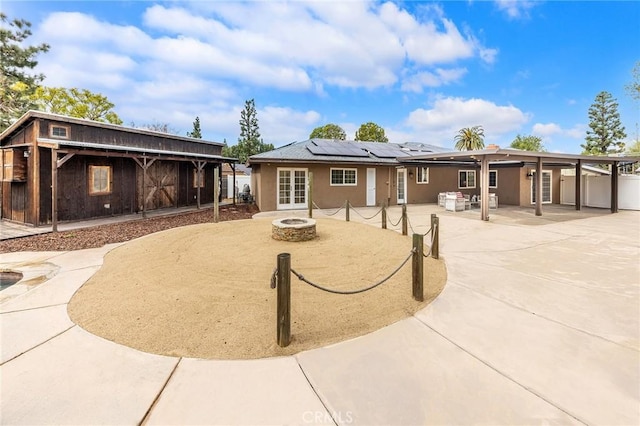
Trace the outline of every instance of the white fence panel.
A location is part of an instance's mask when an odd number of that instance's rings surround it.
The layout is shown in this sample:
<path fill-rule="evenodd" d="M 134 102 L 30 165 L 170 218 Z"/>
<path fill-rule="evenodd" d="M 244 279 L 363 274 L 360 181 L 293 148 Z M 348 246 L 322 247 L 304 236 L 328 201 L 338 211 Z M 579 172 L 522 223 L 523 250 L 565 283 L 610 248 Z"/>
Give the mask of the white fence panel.
<path fill-rule="evenodd" d="M 618 181 L 619 185 L 618 196 L 618 204 L 620 209 L 633 210 L 640 210 L 640 176 L 634 175 L 624 175 L 619 177 Z"/>
<path fill-rule="evenodd" d="M 236 181 L 235 186 L 237 187 L 238 195 L 243 189 L 245 184 L 251 185 L 251 176 L 241 175 L 236 175 Z M 233 198 L 233 192 L 234 188 L 233 175 L 227 175 L 227 183 L 228 181 L 227 190 L 227 198 Z M 253 193 L 253 188 L 251 188 L 251 192 Z"/>
<path fill-rule="evenodd" d="M 611 208 L 611 200 L 610 196 L 611 186 L 611 180 L 610 176 L 593 176 L 582 175 L 582 196 L 583 206 L 590 207 L 607 208 Z M 640 210 L 640 176 L 632 175 L 623 175 L 618 177 L 618 205 L 619 209 L 628 210 Z M 575 176 L 563 176 L 561 183 L 561 204 L 570 205 L 575 205 Z"/>

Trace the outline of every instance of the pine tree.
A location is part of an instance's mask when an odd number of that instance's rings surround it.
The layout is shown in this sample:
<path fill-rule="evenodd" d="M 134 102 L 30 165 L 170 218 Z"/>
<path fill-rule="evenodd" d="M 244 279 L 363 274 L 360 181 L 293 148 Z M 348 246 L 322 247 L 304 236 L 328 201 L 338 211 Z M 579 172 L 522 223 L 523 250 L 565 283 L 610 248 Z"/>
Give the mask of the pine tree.
<path fill-rule="evenodd" d="M 200 123 L 200 122 L 198 115 L 193 123 L 193 128 L 192 132 L 187 132 L 187 137 L 202 139 L 202 137 Z"/>
<path fill-rule="evenodd" d="M 598 155 L 606 155 L 610 153 L 620 153 L 624 151 L 625 145 L 622 140 L 627 137 L 624 127 L 621 122 L 618 110 L 618 104 L 611 94 L 605 91 L 601 91 L 596 97 L 588 112 L 590 121 L 589 126 L 591 130 L 587 130 L 586 143 L 581 145 L 585 154 Z"/>
<path fill-rule="evenodd" d="M 245 163 L 249 156 L 275 149 L 272 144 L 265 144 L 262 139 L 260 133 L 254 99 L 245 101 L 245 107 L 241 112 L 241 117 L 239 121 L 240 127 L 240 134 L 237 145 L 223 148 L 223 156 L 238 158 L 241 163 Z"/>
<path fill-rule="evenodd" d="M 23 114 L 32 107 L 31 96 L 40 82 L 45 78 L 43 74 L 29 74 L 29 70 L 34 69 L 37 64 L 36 55 L 49 50 L 49 45 L 43 43 L 39 45 L 24 47 L 23 42 L 32 34 L 30 29 L 31 25 L 28 21 L 17 19 L 10 21 L 4 13 L 0 13 L 0 131 L 2 131 Z"/>

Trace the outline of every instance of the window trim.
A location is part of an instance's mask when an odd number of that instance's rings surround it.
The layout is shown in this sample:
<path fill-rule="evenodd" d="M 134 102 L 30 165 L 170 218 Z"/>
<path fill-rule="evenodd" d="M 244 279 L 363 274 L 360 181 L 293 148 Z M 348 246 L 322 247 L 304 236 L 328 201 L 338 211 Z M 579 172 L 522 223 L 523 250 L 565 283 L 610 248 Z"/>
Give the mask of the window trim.
<path fill-rule="evenodd" d="M 477 179 L 476 170 L 464 169 L 459 169 L 458 172 L 458 189 L 475 189 L 477 185 L 476 186 Z M 461 173 L 465 173 L 467 174 L 466 179 L 467 185 L 463 187 L 464 186 L 460 186 L 460 181 Z M 473 173 L 474 179 L 474 185 L 469 187 L 468 182 L 468 177 L 470 173 Z"/>
<path fill-rule="evenodd" d="M 423 167 L 417 166 L 416 169 L 416 184 L 428 184 L 429 182 L 429 176 L 430 172 L 429 167 Z M 426 180 L 420 180 L 420 179 L 421 174 L 424 178 L 424 172 L 426 169 Z"/>
<path fill-rule="evenodd" d="M 70 126 L 69 126 L 58 124 L 51 123 L 50 125 L 49 123 L 49 135 L 51 138 L 62 139 L 66 139 L 66 140 L 70 139 Z M 57 128 L 62 129 L 65 129 L 65 136 L 55 135 L 53 130 Z"/>
<path fill-rule="evenodd" d="M 330 186 L 358 186 L 358 177 L 357 168 L 330 168 Z M 342 171 L 342 183 L 333 183 L 333 171 Z M 345 183 L 345 171 L 354 171 L 354 183 Z"/>
<path fill-rule="evenodd" d="M 498 171 L 496 170 L 489 170 L 489 188 L 496 189 L 498 188 Z M 495 184 L 493 187 L 491 184 L 491 175 L 492 173 L 495 174 Z"/>
<path fill-rule="evenodd" d="M 112 166 L 108 165 L 89 165 L 89 169 L 88 190 L 90 196 L 107 195 L 112 193 Z M 99 170 L 107 170 L 106 189 L 103 191 L 95 191 L 95 172 Z"/>

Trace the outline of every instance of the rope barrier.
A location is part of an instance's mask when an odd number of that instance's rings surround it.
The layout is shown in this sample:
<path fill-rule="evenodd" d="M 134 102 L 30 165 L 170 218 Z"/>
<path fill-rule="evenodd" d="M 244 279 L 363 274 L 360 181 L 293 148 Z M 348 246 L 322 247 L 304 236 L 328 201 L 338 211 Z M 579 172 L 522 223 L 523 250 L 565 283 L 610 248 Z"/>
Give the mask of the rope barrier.
<path fill-rule="evenodd" d="M 372 219 L 382 212 L 382 208 L 379 209 L 377 213 L 376 212 L 373 216 L 367 217 L 366 217 L 359 213 L 356 209 L 351 206 L 351 210 L 355 212 L 357 214 L 363 219 L 366 220 L 370 220 Z"/>
<path fill-rule="evenodd" d="M 430 244 L 428 252 L 426 253 L 423 252 L 423 256 L 425 257 L 429 257 L 432 253 L 435 237 L 436 233 L 434 231 L 431 236 L 431 244 Z M 430 232 L 433 230 L 431 228 L 425 235 L 424 233 L 425 236 Z M 435 227 L 438 225 L 434 224 L 434 228 Z"/>
<path fill-rule="evenodd" d="M 379 286 L 394 276 L 412 257 L 415 251 L 413 248 L 407 257 L 390 275 L 383 279 L 365 288 L 360 289 L 356 290 L 344 291 L 332 289 L 327 288 L 308 280 L 301 274 L 296 271 L 292 268 L 291 271 L 298 279 L 315 288 L 329 293 L 347 295 L 356 294 L 364 292 L 370 290 Z"/>
<path fill-rule="evenodd" d="M 395 227 L 396 226 L 398 226 L 402 220 L 402 214 L 396 223 L 392 223 L 394 222 L 389 218 L 389 215 L 387 218 L 390 224 Z"/>
<path fill-rule="evenodd" d="M 410 218 L 407 214 L 407 219 L 409 226 L 410 230 L 411 228 L 412 233 L 417 233 L 414 229 L 411 223 Z M 422 234 L 420 235 L 424 236 L 428 235 L 432 230 L 431 227 L 429 230 Z"/>
<path fill-rule="evenodd" d="M 327 216 L 333 216 L 340 212 L 341 210 L 345 208 L 347 201 L 345 201 L 342 206 L 338 208 L 339 209 L 332 213 L 327 213 L 322 210 L 315 202 L 312 202 L 314 207 L 317 209 L 323 211 L 321 212 Z"/>

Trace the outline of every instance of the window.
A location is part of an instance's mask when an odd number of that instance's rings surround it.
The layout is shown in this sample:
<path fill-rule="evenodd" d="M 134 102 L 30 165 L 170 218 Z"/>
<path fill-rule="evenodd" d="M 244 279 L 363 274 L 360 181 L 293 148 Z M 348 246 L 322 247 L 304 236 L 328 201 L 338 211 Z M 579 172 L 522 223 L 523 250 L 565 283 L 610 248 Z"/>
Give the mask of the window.
<path fill-rule="evenodd" d="M 204 179 L 205 172 L 204 168 L 200 174 L 198 174 L 198 169 L 193 169 L 193 173 L 192 186 L 194 188 L 204 188 Z"/>
<path fill-rule="evenodd" d="M 342 185 L 345 186 L 353 186 L 357 185 L 357 169 L 331 169 L 331 185 L 334 186 Z"/>
<path fill-rule="evenodd" d="M 111 166 L 95 166 L 91 165 L 89 168 L 89 195 L 100 195 L 107 194 L 111 193 Z"/>
<path fill-rule="evenodd" d="M 498 183 L 497 174 L 497 170 L 490 170 L 489 173 L 489 188 L 497 188 Z"/>
<path fill-rule="evenodd" d="M 475 170 L 459 170 L 459 189 L 468 188 L 476 188 L 476 174 Z"/>
<path fill-rule="evenodd" d="M 429 168 L 427 167 L 417 167 L 416 180 L 417 184 L 428 184 L 429 182 Z"/>
<path fill-rule="evenodd" d="M 552 201 L 552 171 L 542 171 L 542 198 L 541 202 L 544 204 L 550 204 Z M 531 188 L 531 204 L 535 204 L 537 196 L 537 181 L 535 171 L 532 171 Z"/>
<path fill-rule="evenodd" d="M 50 137 L 56 138 L 67 139 L 69 138 L 70 129 L 68 126 L 56 125 L 51 124 L 49 128 L 49 131 Z"/>

